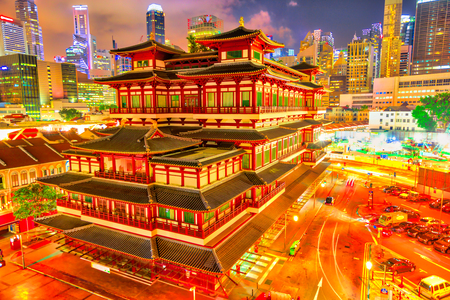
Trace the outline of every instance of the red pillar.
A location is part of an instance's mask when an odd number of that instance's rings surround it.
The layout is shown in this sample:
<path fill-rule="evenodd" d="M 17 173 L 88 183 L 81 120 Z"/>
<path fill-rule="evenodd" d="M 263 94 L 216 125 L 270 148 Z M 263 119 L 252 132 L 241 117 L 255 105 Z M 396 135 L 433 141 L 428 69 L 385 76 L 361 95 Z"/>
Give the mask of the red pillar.
<path fill-rule="evenodd" d="M 185 168 L 181 167 L 180 166 L 181 178 L 181 186 L 184 186 L 185 184 L 185 174 L 184 172 Z"/>
<path fill-rule="evenodd" d="M 112 161 L 113 172 L 116 173 L 116 163 L 114 155 L 113 154 L 111 155 Z"/>
<path fill-rule="evenodd" d="M 150 171 L 149 173 L 150 166 L 148 162 L 148 160 L 149 159 L 145 158 L 145 164 L 146 178 L 146 182 L 149 183 Z"/>
<path fill-rule="evenodd" d="M 153 102 L 152 104 L 154 111 L 156 111 L 157 103 L 156 87 L 157 86 L 156 82 L 153 82 L 152 85 L 153 89 L 152 102 Z"/>
<path fill-rule="evenodd" d="M 81 168 L 81 157 L 78 157 L 79 169 L 80 173 L 82 169 Z"/>
<path fill-rule="evenodd" d="M 220 114 L 220 112 L 222 105 L 222 99 L 221 88 L 220 84 L 221 86 L 221 81 L 216 81 L 217 87 L 217 92 L 216 90 L 217 96 L 217 103 L 218 111 Z"/>
<path fill-rule="evenodd" d="M 252 145 L 252 168 L 250 169 L 256 170 L 256 146 L 254 145 Z"/>
<path fill-rule="evenodd" d="M 136 175 L 136 165 L 135 156 L 132 156 L 132 169 L 133 175 Z"/>
<path fill-rule="evenodd" d="M 180 97 L 181 105 L 180 105 L 182 109 L 180 110 L 184 111 L 185 104 L 184 95 L 184 85 L 180 85 Z"/>
<path fill-rule="evenodd" d="M 200 171 L 201 171 L 200 169 L 196 169 L 197 181 L 197 187 L 199 190 L 201 186 L 200 177 Z"/>
<path fill-rule="evenodd" d="M 202 100 L 203 102 L 202 106 L 206 108 L 208 106 L 207 103 L 207 97 L 206 86 L 206 82 L 203 86 L 202 96 Z"/>
<path fill-rule="evenodd" d="M 91 158 L 87 158 L 88 161 L 89 173 L 92 173 L 91 166 Z"/>
<path fill-rule="evenodd" d="M 241 100 L 240 83 L 241 79 L 235 79 L 236 87 L 236 104 L 237 110 L 239 113 L 239 109 L 241 104 Z"/>
<path fill-rule="evenodd" d="M 211 166 L 209 166 L 208 165 L 207 170 L 208 184 L 212 183 L 211 182 Z"/>
<path fill-rule="evenodd" d="M 132 103 L 131 100 L 131 86 L 129 86 L 131 85 L 127 86 L 127 112 L 131 112 L 132 105 L 130 104 Z"/>
<path fill-rule="evenodd" d="M 253 112 L 256 112 L 257 103 L 256 90 L 256 80 L 252 80 L 252 102 Z"/>
<path fill-rule="evenodd" d="M 198 84 L 197 87 L 198 85 L 198 106 L 201 107 L 205 107 L 203 106 L 202 105 L 202 86 Z"/>
<path fill-rule="evenodd" d="M 141 109 L 144 114 L 146 111 L 145 105 L 145 101 L 144 88 L 146 86 L 141 84 L 140 86 L 141 88 Z"/>
<path fill-rule="evenodd" d="M 118 109 L 119 112 L 121 112 L 121 103 L 120 98 L 121 100 L 120 95 L 120 86 L 115 88 L 116 90 L 116 102 Z"/>
<path fill-rule="evenodd" d="M 216 175 L 216 179 L 218 182 L 219 178 L 219 173 L 220 167 L 220 163 L 217 163 L 216 166 L 217 166 Z"/>
<path fill-rule="evenodd" d="M 101 153 L 100 158 L 100 164 L 99 168 L 100 172 L 104 172 L 104 157 Z"/>

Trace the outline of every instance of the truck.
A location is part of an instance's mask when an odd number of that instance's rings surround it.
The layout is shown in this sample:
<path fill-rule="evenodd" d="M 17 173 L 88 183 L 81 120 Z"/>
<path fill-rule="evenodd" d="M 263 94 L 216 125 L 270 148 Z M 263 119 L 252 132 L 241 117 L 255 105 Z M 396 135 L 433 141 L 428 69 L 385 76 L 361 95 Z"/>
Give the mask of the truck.
<path fill-rule="evenodd" d="M 380 216 L 378 221 L 380 225 L 386 226 L 393 225 L 401 222 L 405 222 L 408 221 L 408 214 L 404 212 L 397 211 L 397 212 L 384 213 Z"/>

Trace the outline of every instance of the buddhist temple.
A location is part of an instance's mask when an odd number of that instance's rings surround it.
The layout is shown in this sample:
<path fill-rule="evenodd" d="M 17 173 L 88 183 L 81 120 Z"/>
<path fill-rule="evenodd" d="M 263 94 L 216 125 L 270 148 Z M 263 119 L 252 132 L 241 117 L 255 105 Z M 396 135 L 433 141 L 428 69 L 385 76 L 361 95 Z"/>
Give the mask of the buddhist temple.
<path fill-rule="evenodd" d="M 122 126 L 94 132 L 101 138 L 74 143 L 63 154 L 69 161 L 70 172 L 39 178 L 39 182 L 53 187 L 65 195 L 57 201 L 57 214 L 37 219 L 36 223 L 64 234 L 66 243 L 90 261 L 106 256 L 112 268 L 148 281 L 159 279 L 187 286 L 195 286 L 206 293 L 227 295 L 226 285 L 234 280 L 229 276 L 242 255 L 258 244 L 262 236 L 296 200 L 281 197 L 286 188 L 285 178 L 293 173 L 299 181 L 308 176 L 316 178 L 324 172 L 328 164 L 324 163 L 328 142 L 319 140 L 323 126 L 332 122 L 322 119 L 326 109 L 320 105 L 324 88 L 314 83 L 314 77 L 321 72 L 319 68 L 304 63 L 290 68 L 266 58 L 267 54 L 285 45 L 269 39 L 262 31 L 246 29 L 242 22 L 240 26 L 230 31 L 196 40 L 212 50 L 200 53 L 187 53 L 161 44 L 151 39 L 138 45 L 112 50 L 111 54 L 132 58 L 133 71 L 120 75 L 95 80 L 99 83 L 117 89 L 117 108 L 110 109 L 111 114 Z M 132 269 L 122 270 L 119 263 L 125 260 L 133 264 Z"/>

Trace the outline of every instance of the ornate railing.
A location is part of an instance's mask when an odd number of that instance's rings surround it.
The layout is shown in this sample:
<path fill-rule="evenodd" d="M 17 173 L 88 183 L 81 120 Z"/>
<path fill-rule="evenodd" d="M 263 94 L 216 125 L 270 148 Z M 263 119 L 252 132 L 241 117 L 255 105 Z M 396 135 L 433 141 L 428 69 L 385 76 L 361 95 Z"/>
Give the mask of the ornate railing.
<path fill-rule="evenodd" d="M 174 107 L 130 108 L 111 108 L 110 111 L 111 114 L 136 114 L 140 113 L 153 114 L 184 113 L 203 114 L 261 114 L 268 113 L 291 112 L 302 112 L 320 110 L 326 109 L 319 107 L 305 107 L 271 106 L 260 106 L 258 107 Z"/>
<path fill-rule="evenodd" d="M 150 180 L 151 179 L 144 174 L 140 173 L 134 175 L 131 173 L 120 172 L 106 171 L 95 171 L 95 176 L 103 178 L 121 180 L 130 182 L 143 183 L 149 183 Z"/>
<path fill-rule="evenodd" d="M 280 182 L 276 188 L 271 191 L 267 194 L 263 196 L 260 200 L 251 204 L 251 206 L 255 208 L 259 208 L 265 204 L 283 189 L 285 188 L 286 184 L 285 182 Z"/>

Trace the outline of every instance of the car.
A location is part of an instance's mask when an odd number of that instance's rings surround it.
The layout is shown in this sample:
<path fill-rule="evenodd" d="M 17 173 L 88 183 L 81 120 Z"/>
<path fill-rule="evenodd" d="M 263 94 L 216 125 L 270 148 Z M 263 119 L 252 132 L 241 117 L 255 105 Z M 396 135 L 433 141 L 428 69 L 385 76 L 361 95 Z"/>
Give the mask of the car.
<path fill-rule="evenodd" d="M 387 207 L 383 210 L 386 212 L 395 212 L 400 211 L 400 207 L 395 205 L 391 205 Z"/>
<path fill-rule="evenodd" d="M 444 204 L 442 207 L 442 211 L 448 213 L 450 212 L 450 203 L 446 203 L 448 204 Z"/>
<path fill-rule="evenodd" d="M 421 280 L 418 286 L 417 290 L 420 295 L 426 297 L 430 299 L 440 299 L 450 295 L 450 283 L 440 277 L 434 275 L 425 278 Z"/>
<path fill-rule="evenodd" d="M 412 198 L 408 198 L 408 201 L 415 202 L 427 202 L 431 201 L 431 197 L 427 196 L 429 195 L 422 194 L 420 195 L 418 196 L 420 197 Z M 423 196 L 424 195 L 426 196 Z"/>
<path fill-rule="evenodd" d="M 402 189 L 399 187 L 395 186 L 391 188 L 386 191 L 386 193 L 391 194 L 394 192 L 400 191 Z"/>
<path fill-rule="evenodd" d="M 441 224 L 441 226 L 446 226 L 444 222 L 443 221 L 439 222 L 440 221 L 436 219 L 431 217 L 424 217 L 420 218 L 420 223 L 421 223 L 427 226 L 432 226 L 437 225 L 438 227 L 440 222 Z"/>
<path fill-rule="evenodd" d="M 391 228 L 392 231 L 398 233 L 403 233 L 407 231 L 409 229 L 413 227 L 418 224 L 412 222 L 406 221 L 408 222 L 402 222 L 396 225 Z"/>
<path fill-rule="evenodd" d="M 330 196 L 326 197 L 324 204 L 329 205 L 333 205 L 334 203 L 334 198 Z"/>
<path fill-rule="evenodd" d="M 389 193 L 391 189 L 398 188 L 395 186 L 384 186 L 382 190 L 384 193 Z"/>
<path fill-rule="evenodd" d="M 408 193 L 409 191 L 408 189 L 402 188 L 403 189 L 398 189 L 392 190 L 390 194 L 396 196 L 398 196 L 403 193 Z"/>
<path fill-rule="evenodd" d="M 446 236 L 445 234 L 434 231 L 429 231 L 427 232 L 418 234 L 417 238 L 420 242 L 424 244 L 431 245 L 438 240 L 443 237 Z"/>
<path fill-rule="evenodd" d="M 433 247 L 436 250 L 442 253 L 445 253 L 450 254 L 450 237 L 446 236 L 447 237 L 442 237 L 438 240 L 434 242 Z"/>
<path fill-rule="evenodd" d="M 414 272 L 416 268 L 416 265 L 412 262 L 406 259 L 395 258 L 391 258 L 383 262 L 381 262 L 379 268 L 383 271 L 386 267 L 386 271 L 391 272 L 395 275 L 399 273 L 408 272 Z"/>
<path fill-rule="evenodd" d="M 439 209 L 441 208 L 441 203 L 445 204 L 443 205 L 450 203 L 450 199 L 437 199 L 429 203 L 429 206 L 430 208 Z"/>
<path fill-rule="evenodd" d="M 408 221 L 414 222 L 418 222 L 419 221 L 421 217 L 419 213 L 414 211 L 410 209 L 405 208 L 401 208 L 400 211 L 406 213 L 408 216 Z"/>
<path fill-rule="evenodd" d="M 399 196 L 399 198 L 404 199 L 408 199 L 409 195 L 409 193 L 401 193 Z"/>
<path fill-rule="evenodd" d="M 428 226 L 424 225 L 417 225 L 407 230 L 407 234 L 408 236 L 416 238 L 418 234 L 427 232 L 431 229 Z"/>

